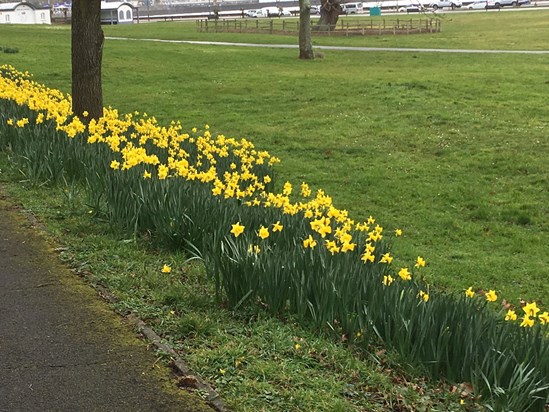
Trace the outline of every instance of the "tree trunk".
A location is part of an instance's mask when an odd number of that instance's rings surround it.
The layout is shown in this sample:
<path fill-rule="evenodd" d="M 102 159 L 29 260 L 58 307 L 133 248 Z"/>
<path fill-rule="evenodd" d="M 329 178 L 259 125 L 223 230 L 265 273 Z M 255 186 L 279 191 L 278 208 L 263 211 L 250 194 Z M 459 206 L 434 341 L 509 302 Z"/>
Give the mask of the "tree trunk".
<path fill-rule="evenodd" d="M 102 87 L 101 76 L 102 54 L 104 36 L 101 26 L 101 4 L 100 0 L 73 0 L 72 5 L 71 44 L 72 76 L 72 108 L 74 114 L 85 120 L 84 112 L 88 113 L 87 119 L 97 119 L 103 115 Z"/>
<path fill-rule="evenodd" d="M 321 6 L 320 10 L 321 16 L 318 25 L 313 29 L 316 31 L 331 31 L 335 29 L 337 23 L 342 10 L 339 0 L 321 0 Z"/>
<path fill-rule="evenodd" d="M 310 0 L 299 0 L 300 12 L 299 35 L 299 59 L 314 59 L 314 54 L 312 46 L 311 36 L 310 17 L 310 11 L 311 7 Z"/>

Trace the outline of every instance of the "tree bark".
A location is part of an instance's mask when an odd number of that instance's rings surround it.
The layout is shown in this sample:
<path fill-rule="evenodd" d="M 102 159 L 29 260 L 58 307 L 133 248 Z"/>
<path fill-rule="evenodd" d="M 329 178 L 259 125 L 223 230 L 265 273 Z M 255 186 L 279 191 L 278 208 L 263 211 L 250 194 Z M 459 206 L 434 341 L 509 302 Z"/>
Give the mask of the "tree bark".
<path fill-rule="evenodd" d="M 299 0 L 300 12 L 299 35 L 299 59 L 314 59 L 314 54 L 312 46 L 311 34 L 310 19 L 310 13 L 311 5 L 310 0 Z"/>
<path fill-rule="evenodd" d="M 83 120 L 96 119 L 103 115 L 102 87 L 101 71 L 104 36 L 101 26 L 101 0 L 72 0 L 71 48 L 72 74 L 72 112 Z M 83 116 L 86 111 L 88 116 Z"/>
<path fill-rule="evenodd" d="M 334 30 L 338 21 L 339 15 L 343 12 L 340 4 L 340 0 L 321 0 L 321 5 L 320 12 L 321 14 L 319 22 L 317 26 L 315 26 L 314 30 L 319 31 L 330 31 Z"/>

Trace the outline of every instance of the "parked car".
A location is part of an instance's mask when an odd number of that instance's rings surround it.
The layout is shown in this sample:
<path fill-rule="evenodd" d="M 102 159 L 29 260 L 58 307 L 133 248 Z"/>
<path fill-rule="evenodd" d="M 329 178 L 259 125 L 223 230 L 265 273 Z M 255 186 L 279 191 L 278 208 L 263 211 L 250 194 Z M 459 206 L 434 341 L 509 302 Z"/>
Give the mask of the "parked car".
<path fill-rule="evenodd" d="M 255 18 L 256 17 L 260 18 L 265 17 L 280 17 L 281 13 L 280 9 L 277 7 L 263 7 L 265 8 L 257 9 Z"/>
<path fill-rule="evenodd" d="M 423 6 L 419 4 L 414 5 L 410 4 L 412 5 L 403 6 L 398 8 L 398 12 L 402 12 L 411 13 L 424 11 L 424 7 Z"/>
<path fill-rule="evenodd" d="M 477 0 L 467 6 L 467 9 L 498 9 L 498 11 L 501 7 L 500 2 L 500 0 Z"/>
<path fill-rule="evenodd" d="M 487 3 L 487 1 L 485 0 L 478 0 L 471 3 L 466 6 L 467 9 L 486 9 Z"/>
<path fill-rule="evenodd" d="M 254 9 L 252 10 L 244 10 L 244 15 L 247 17 L 255 18 L 259 17 L 257 15 L 258 10 Z"/>
<path fill-rule="evenodd" d="M 434 9 L 435 10 L 442 9 L 440 8 L 448 7 L 452 9 L 453 10 L 457 8 L 461 8 L 462 4 L 461 0 L 436 0 L 429 4 L 429 7 Z"/>
<path fill-rule="evenodd" d="M 500 7 L 514 6 L 512 7 L 514 7 L 526 4 L 529 4 L 529 0 L 497 0 L 496 2 L 498 3 Z"/>
<path fill-rule="evenodd" d="M 341 4 L 342 9 L 343 13 L 348 15 L 350 14 L 354 14 L 363 13 L 363 3 L 359 2 L 355 3 L 347 3 Z"/>
<path fill-rule="evenodd" d="M 312 5 L 310 9 L 310 13 L 311 15 L 315 15 L 320 14 L 320 6 L 318 5 Z"/>

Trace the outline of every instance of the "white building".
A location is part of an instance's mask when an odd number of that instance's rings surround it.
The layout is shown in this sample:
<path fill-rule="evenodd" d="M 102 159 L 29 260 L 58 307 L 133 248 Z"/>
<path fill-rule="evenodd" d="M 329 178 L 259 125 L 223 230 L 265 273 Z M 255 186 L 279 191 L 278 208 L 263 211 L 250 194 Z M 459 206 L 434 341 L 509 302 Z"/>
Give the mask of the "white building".
<path fill-rule="evenodd" d="M 133 23 L 134 11 L 134 7 L 131 3 L 125 2 L 111 2 L 101 1 L 101 24 L 114 24 Z"/>
<path fill-rule="evenodd" d="M 39 7 L 25 1 L 22 2 L 0 3 L 0 24 L 51 24 L 51 16 L 50 9 L 46 6 L 45 8 Z"/>

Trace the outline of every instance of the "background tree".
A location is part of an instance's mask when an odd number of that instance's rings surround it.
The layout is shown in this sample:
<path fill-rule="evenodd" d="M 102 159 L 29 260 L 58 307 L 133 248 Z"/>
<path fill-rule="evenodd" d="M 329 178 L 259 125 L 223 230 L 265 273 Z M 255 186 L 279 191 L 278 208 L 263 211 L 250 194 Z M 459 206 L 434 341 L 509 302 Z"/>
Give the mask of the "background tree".
<path fill-rule="evenodd" d="M 299 0 L 300 12 L 299 37 L 299 59 L 314 59 L 314 54 L 312 46 L 311 36 L 310 17 L 310 13 L 311 5 L 310 0 Z"/>
<path fill-rule="evenodd" d="M 101 117 L 103 113 L 102 88 L 101 71 L 104 36 L 101 26 L 101 0 L 72 0 L 71 46 L 72 76 L 72 105 L 73 113 L 83 119 L 84 112 L 88 112 L 88 119 Z"/>
<path fill-rule="evenodd" d="M 342 8 L 340 4 L 340 0 L 321 0 L 321 5 L 320 12 L 321 16 L 318 24 L 315 28 L 315 30 L 322 31 L 329 31 L 334 30 L 338 21 L 339 16 L 342 12 Z"/>

